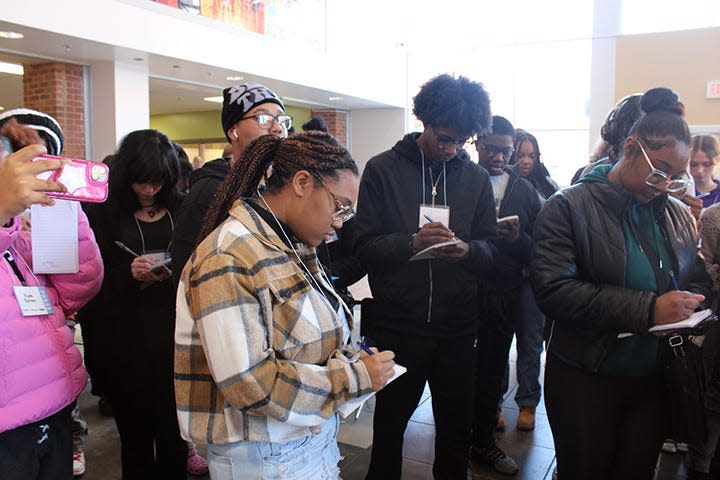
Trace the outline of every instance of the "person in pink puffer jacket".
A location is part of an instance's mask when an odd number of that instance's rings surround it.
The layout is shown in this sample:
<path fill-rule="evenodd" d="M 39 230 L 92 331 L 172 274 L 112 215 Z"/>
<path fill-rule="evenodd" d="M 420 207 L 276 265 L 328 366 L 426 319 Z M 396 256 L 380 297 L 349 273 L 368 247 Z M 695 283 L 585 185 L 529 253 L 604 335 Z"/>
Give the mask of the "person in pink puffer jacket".
<path fill-rule="evenodd" d="M 31 145 L 0 161 L 0 291 L 0 474 L 4 480 L 27 479 L 72 479 L 72 443 L 70 423 L 70 405 L 86 387 L 87 379 L 80 351 L 75 347 L 71 331 L 67 328 L 65 318 L 87 303 L 99 290 L 103 277 L 103 265 L 95 238 L 82 209 L 78 209 L 79 270 L 76 274 L 32 274 L 32 256 L 29 232 L 22 230 L 19 214 L 32 204 L 51 204 L 52 200 L 41 192 L 63 190 L 62 185 L 37 179 L 35 175 L 43 171 L 57 169 L 61 162 L 48 160 L 30 163 L 31 159 L 45 151 L 41 145 Z M 54 312 L 47 315 L 23 316 L 12 287 L 23 285 L 44 287 Z"/>

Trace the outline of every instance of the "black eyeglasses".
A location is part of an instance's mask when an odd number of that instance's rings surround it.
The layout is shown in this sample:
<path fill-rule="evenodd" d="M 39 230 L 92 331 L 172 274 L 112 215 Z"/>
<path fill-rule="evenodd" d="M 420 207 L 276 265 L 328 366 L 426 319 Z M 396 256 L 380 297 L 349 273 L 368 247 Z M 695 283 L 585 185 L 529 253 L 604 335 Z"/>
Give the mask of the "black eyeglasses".
<path fill-rule="evenodd" d="M 250 115 L 242 118 L 241 120 L 244 120 L 253 118 L 257 121 L 258 125 L 261 129 L 269 130 L 273 125 L 275 121 L 287 131 L 292 127 L 292 117 L 285 114 L 281 114 L 276 116 L 266 113 L 259 113 L 261 114 Z"/>
<path fill-rule="evenodd" d="M 492 158 L 501 153 L 504 159 L 509 159 L 513 152 L 514 152 L 514 148 L 511 146 L 503 148 L 499 148 L 493 145 L 485 144 L 480 141 L 475 142 L 476 147 L 481 148 Z"/>
<path fill-rule="evenodd" d="M 688 188 L 690 183 L 686 173 L 679 174 L 679 178 L 672 178 L 665 172 L 654 167 L 641 142 L 637 140 L 638 145 L 651 170 L 645 180 L 646 185 L 662 190 L 660 186 L 664 183 L 666 184 L 665 190 L 670 193 L 676 193 L 685 191 Z"/>
<path fill-rule="evenodd" d="M 444 150 L 451 147 L 464 148 L 471 140 L 470 138 L 460 139 L 456 139 L 452 137 L 444 135 L 438 135 L 433 126 L 429 126 L 434 135 L 439 148 Z"/>
<path fill-rule="evenodd" d="M 335 210 L 331 217 L 333 223 L 339 222 L 343 223 L 351 219 L 355 216 L 355 212 L 352 206 L 342 203 L 330 190 L 325 184 L 322 180 L 319 180 L 321 184 L 330 195 L 335 205 Z"/>

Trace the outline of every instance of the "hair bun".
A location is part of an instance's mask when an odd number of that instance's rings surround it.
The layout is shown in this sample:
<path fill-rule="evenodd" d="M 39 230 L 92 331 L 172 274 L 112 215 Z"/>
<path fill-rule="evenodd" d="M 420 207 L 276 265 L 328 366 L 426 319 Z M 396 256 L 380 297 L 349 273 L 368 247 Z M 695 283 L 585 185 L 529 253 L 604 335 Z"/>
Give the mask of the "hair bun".
<path fill-rule="evenodd" d="M 640 108 L 647 114 L 654 112 L 666 112 L 673 113 L 680 116 L 684 116 L 684 104 L 679 99 L 678 95 L 671 89 L 664 87 L 656 87 L 645 92 L 640 100 Z"/>

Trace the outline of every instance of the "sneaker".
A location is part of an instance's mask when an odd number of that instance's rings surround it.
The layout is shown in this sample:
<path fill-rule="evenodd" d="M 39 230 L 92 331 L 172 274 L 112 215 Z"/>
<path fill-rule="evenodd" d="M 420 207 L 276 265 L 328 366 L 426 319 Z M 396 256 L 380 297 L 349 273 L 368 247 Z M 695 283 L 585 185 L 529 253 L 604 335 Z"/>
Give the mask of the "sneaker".
<path fill-rule="evenodd" d="M 498 413 L 498 419 L 495 428 L 496 431 L 500 432 L 504 432 L 506 427 L 505 423 L 505 419 L 503 414 L 501 410 L 499 410 Z"/>
<path fill-rule="evenodd" d="M 472 446 L 471 453 L 472 460 L 477 463 L 491 466 L 497 472 L 507 475 L 515 475 L 519 469 L 516 462 L 512 458 L 508 456 L 494 443 L 487 447 L 481 449 Z"/>
<path fill-rule="evenodd" d="M 202 476 L 207 474 L 209 470 L 207 460 L 200 455 L 195 448 L 191 448 L 188 450 L 187 465 L 187 472 L 192 475 L 197 476 Z"/>
<path fill-rule="evenodd" d="M 672 439 L 665 439 L 663 442 L 662 446 L 662 450 L 663 452 L 673 454 L 678 452 L 677 445 L 677 443 Z"/>
<path fill-rule="evenodd" d="M 84 453 L 83 451 L 77 451 L 73 453 L 73 476 L 80 476 L 84 474 L 86 469 L 86 463 Z"/>
<path fill-rule="evenodd" d="M 535 415 L 536 407 L 522 406 L 518 417 L 516 428 L 522 431 L 532 431 L 535 427 Z"/>

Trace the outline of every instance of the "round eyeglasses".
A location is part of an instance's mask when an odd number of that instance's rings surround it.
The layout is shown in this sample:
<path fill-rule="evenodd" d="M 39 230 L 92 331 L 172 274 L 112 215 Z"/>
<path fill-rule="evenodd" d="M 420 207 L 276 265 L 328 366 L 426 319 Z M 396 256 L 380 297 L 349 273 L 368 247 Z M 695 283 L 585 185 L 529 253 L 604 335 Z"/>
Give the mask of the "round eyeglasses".
<path fill-rule="evenodd" d="M 672 193 L 677 193 L 685 191 L 689 187 L 690 183 L 686 173 L 679 174 L 678 178 L 672 178 L 665 172 L 654 167 L 641 142 L 637 139 L 637 143 L 641 151 L 651 170 L 645 180 L 646 185 L 650 186 L 657 189 L 662 190 L 662 184 L 665 183 L 665 191 Z"/>
<path fill-rule="evenodd" d="M 499 148 L 493 145 L 485 144 L 480 141 L 476 141 L 475 144 L 478 147 L 483 149 L 488 156 L 492 158 L 501 153 L 504 159 L 509 159 L 514 151 L 514 147 L 510 146 L 503 148 Z"/>

